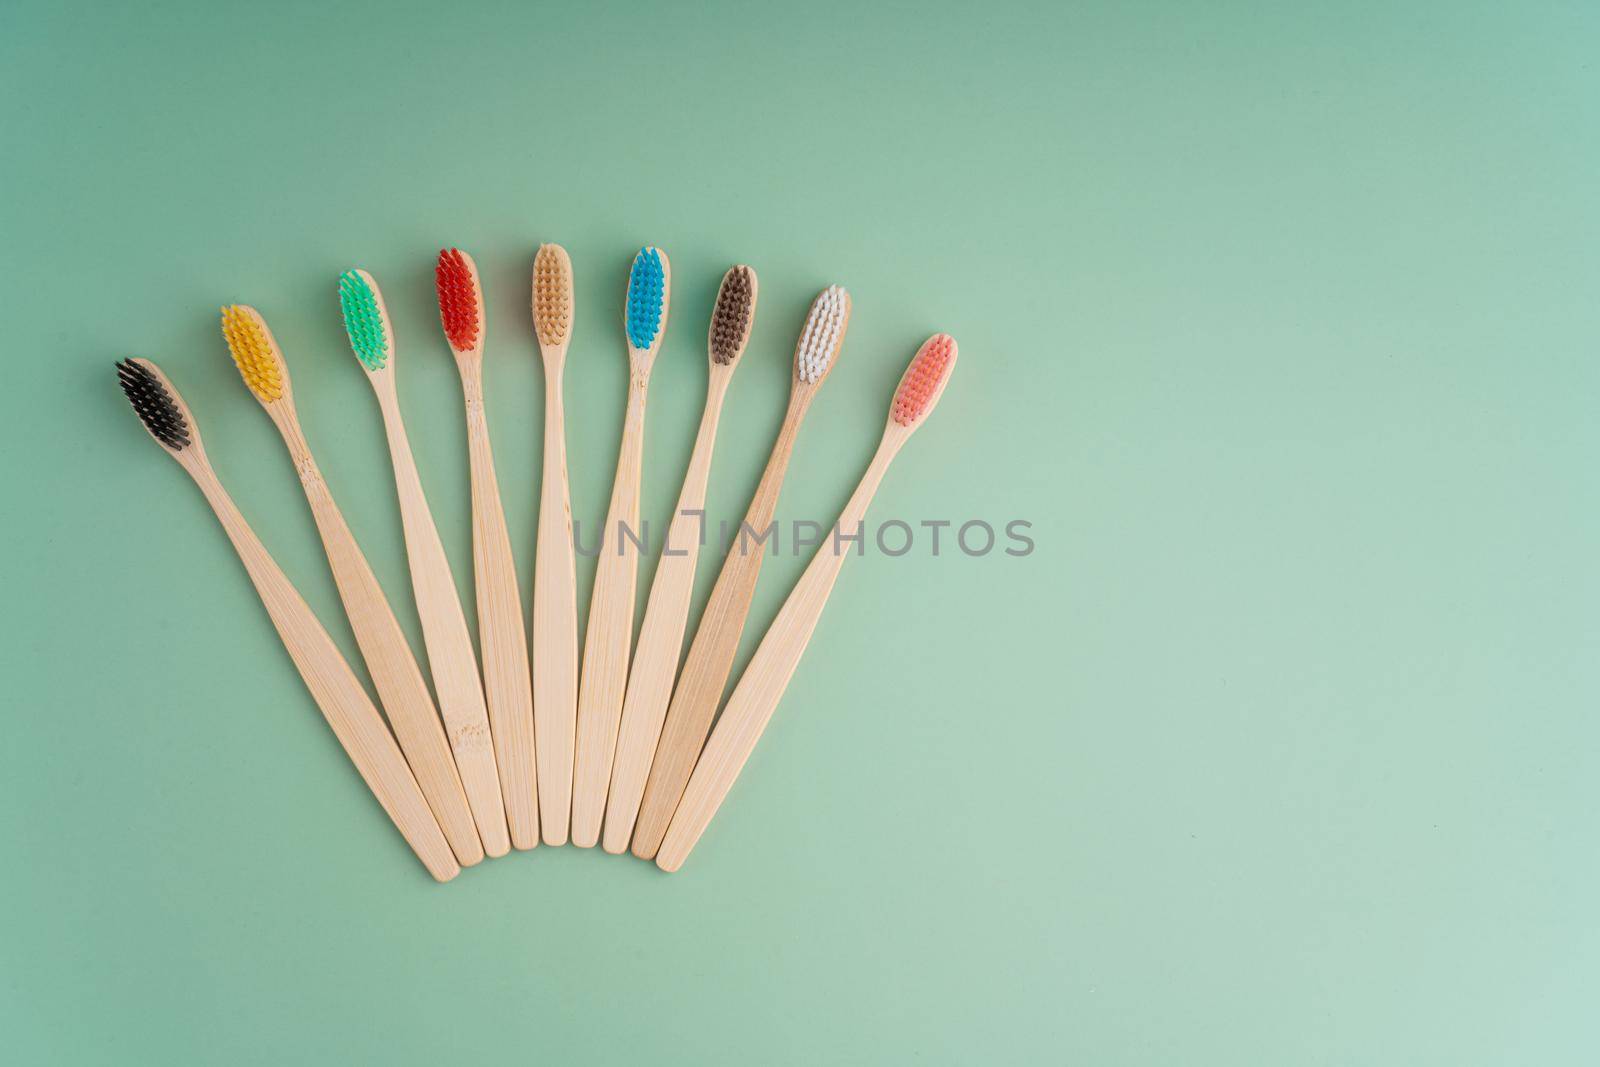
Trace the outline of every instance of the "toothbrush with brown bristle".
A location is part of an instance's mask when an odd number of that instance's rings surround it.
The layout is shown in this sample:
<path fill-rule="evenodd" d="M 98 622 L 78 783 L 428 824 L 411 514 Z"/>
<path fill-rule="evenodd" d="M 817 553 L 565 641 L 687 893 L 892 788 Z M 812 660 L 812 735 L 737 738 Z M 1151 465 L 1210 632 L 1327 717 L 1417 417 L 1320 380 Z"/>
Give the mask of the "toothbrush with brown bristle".
<path fill-rule="evenodd" d="M 957 360 L 957 345 L 949 335 L 937 334 L 923 343 L 906 370 L 893 397 L 882 440 L 862 479 L 833 526 L 833 536 L 819 548 L 766 633 L 728 701 L 704 749 L 656 855 L 657 866 L 670 873 L 679 869 L 715 814 L 771 718 L 812 635 L 847 554 L 841 538 L 862 536 L 865 512 L 892 460 L 937 404 Z"/>
<path fill-rule="evenodd" d="M 369 273 L 352 269 L 339 276 L 339 292 L 344 324 L 353 350 L 366 371 L 380 406 L 395 476 L 412 585 L 440 711 L 486 854 L 493 857 L 508 853 L 510 845 L 487 709 L 471 639 L 447 558 L 428 505 L 404 427 L 396 388 L 393 331 L 380 291 Z"/>
<path fill-rule="evenodd" d="M 739 264 L 728 271 L 721 282 L 708 331 L 709 374 L 705 406 L 678 501 L 670 523 L 648 597 L 644 619 L 632 661 L 622 713 L 605 816 L 603 846 L 608 853 L 621 854 L 628 849 L 678 668 L 703 530 L 703 510 L 720 413 L 732 376 L 748 342 L 756 308 L 758 283 L 754 269 Z"/>
<path fill-rule="evenodd" d="M 573 789 L 571 839 L 578 847 L 592 847 L 599 841 L 627 676 L 634 615 L 639 541 L 638 521 L 646 395 L 653 361 L 664 335 L 670 296 L 670 267 L 666 254 L 647 246 L 638 252 L 631 267 L 624 317 L 630 364 L 629 388 L 618 465 L 607 517 L 599 539 L 599 555 L 588 618 L 579 695 Z"/>
<path fill-rule="evenodd" d="M 299 424 L 290 377 L 282 352 L 262 316 L 252 307 L 238 305 L 222 308 L 221 330 L 242 378 L 280 433 L 299 476 L 351 626 L 395 736 L 429 805 L 460 863 L 466 867 L 482 861 L 484 854 L 458 773 L 436 709 L 410 647 L 377 580 L 329 491 Z"/>
<path fill-rule="evenodd" d="M 570 258 L 559 244 L 543 244 L 536 254 L 532 278 L 531 306 L 545 377 L 545 413 L 542 480 L 536 546 L 532 623 L 535 751 L 537 759 L 540 813 L 544 842 L 553 846 L 567 843 L 569 832 L 579 665 L 574 548 L 564 430 L 563 373 L 573 322 L 574 299 Z"/>
<path fill-rule="evenodd" d="M 823 290 L 814 300 L 796 344 L 789 407 L 739 533 L 729 549 L 685 659 L 656 748 L 633 837 L 632 852 L 642 860 L 654 858 L 700 754 L 732 668 L 753 597 L 766 548 L 765 532 L 770 526 L 798 433 L 812 402 L 835 363 L 849 325 L 852 304 L 845 289 L 835 285 Z M 747 545 L 745 529 L 756 539 Z"/>
<path fill-rule="evenodd" d="M 529 652 L 515 564 L 496 475 L 484 402 L 482 369 L 486 319 L 480 277 L 472 256 L 455 248 L 440 251 L 435 274 L 442 326 L 462 377 L 469 445 L 475 582 L 484 687 L 511 841 L 516 849 L 531 849 L 540 842 Z"/>
<path fill-rule="evenodd" d="M 120 386 L 149 434 L 195 481 L 232 542 L 297 669 L 338 740 L 389 817 L 432 876 L 440 882 L 454 878 L 461 870 L 401 751 L 362 686 L 308 606 L 255 535 L 219 481 L 207 457 L 191 412 L 159 368 L 144 359 L 129 359 L 116 364 Z"/>

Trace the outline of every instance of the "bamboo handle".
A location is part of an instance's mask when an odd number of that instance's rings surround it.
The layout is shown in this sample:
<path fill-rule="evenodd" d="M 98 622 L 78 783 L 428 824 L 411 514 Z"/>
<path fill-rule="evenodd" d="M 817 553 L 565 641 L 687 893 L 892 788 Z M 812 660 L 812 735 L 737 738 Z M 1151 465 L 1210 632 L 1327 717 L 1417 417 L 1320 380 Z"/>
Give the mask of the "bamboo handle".
<path fill-rule="evenodd" d="M 627 674 L 635 605 L 638 547 L 621 528 L 622 523 L 637 536 L 645 402 L 644 383 L 636 376 L 631 380 L 617 471 L 607 518 L 600 536 L 600 549 L 586 632 L 578 707 L 572 810 L 572 842 L 579 847 L 593 847 L 598 840 L 605 807 Z"/>
<path fill-rule="evenodd" d="M 568 838 L 572 791 L 573 761 L 579 667 L 574 546 L 565 447 L 561 371 L 547 368 L 542 482 L 536 548 L 532 629 L 535 744 L 540 809 L 544 842 L 551 845 L 565 844 Z"/>
<path fill-rule="evenodd" d="M 509 839 L 484 696 L 469 633 L 445 552 L 429 510 L 393 391 L 379 391 L 386 432 L 394 470 L 413 590 L 440 710 L 485 852 L 493 858 L 509 852 Z"/>
<path fill-rule="evenodd" d="M 336 737 L 379 802 L 431 875 L 442 883 L 456 876 L 460 869 L 401 752 L 363 688 L 315 616 L 257 538 L 209 468 L 187 465 L 233 544 L 294 663 Z"/>
<path fill-rule="evenodd" d="M 484 852 L 435 706 L 407 641 L 376 578 L 334 500 L 296 424 L 280 423 L 325 549 L 330 568 L 353 631 L 393 732 L 430 807 L 461 865 L 473 865 L 483 860 Z"/>
<path fill-rule="evenodd" d="M 847 555 L 831 539 L 820 546 L 761 642 L 727 704 L 700 757 L 658 851 L 655 863 L 670 873 L 679 869 L 716 813 L 771 718 L 810 639 Z M 903 437 L 887 433 L 864 477 L 836 522 L 834 531 L 854 531 L 860 525 L 872 497 Z"/>
<path fill-rule="evenodd" d="M 701 752 L 733 664 L 753 598 L 765 552 L 765 539 L 746 545 L 740 532 L 735 534 L 692 641 L 670 703 L 650 771 L 633 837 L 633 854 L 647 860 L 654 858 Z M 758 536 L 770 526 L 793 449 L 812 391 L 795 389 L 780 432 L 743 521 Z"/>
<path fill-rule="evenodd" d="M 511 842 L 517 849 L 531 849 L 539 843 L 539 826 L 529 652 L 519 592 L 519 584 L 496 475 L 483 398 L 481 364 L 463 362 L 463 379 L 469 447 L 475 586 L 483 668 L 483 682 Z"/>
<path fill-rule="evenodd" d="M 703 530 L 704 504 L 726 376 L 713 372 L 706 404 L 674 515 L 671 521 L 647 601 L 645 615 L 629 673 L 606 806 L 603 846 L 608 853 L 619 854 L 627 851 L 679 664 Z"/>

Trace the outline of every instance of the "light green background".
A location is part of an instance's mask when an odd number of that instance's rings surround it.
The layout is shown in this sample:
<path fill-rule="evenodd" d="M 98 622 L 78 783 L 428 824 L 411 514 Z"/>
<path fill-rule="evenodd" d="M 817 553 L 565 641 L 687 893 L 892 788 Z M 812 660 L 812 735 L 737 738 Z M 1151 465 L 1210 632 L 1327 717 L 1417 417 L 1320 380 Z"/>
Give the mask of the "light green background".
<path fill-rule="evenodd" d="M 1600 383 L 1600 9 L 1585 3 L 1138 4 L 45 3 L 0 3 L 0 307 L 6 354 L 3 734 L 0 751 L 0 1033 L 13 1064 L 539 1063 L 544 1064 L 1592 1064 L 1600 1057 L 1597 823 Z M 717 277 L 734 260 L 760 270 L 760 319 L 726 412 L 708 505 L 713 519 L 742 514 L 781 414 L 793 338 L 812 293 L 837 280 L 856 298 L 848 345 L 805 430 L 779 514 L 830 520 L 870 455 L 898 372 L 922 336 L 943 328 L 963 345 L 953 385 L 885 481 L 874 516 L 1033 521 L 1034 555 L 851 560 L 764 744 L 682 874 L 568 847 L 491 862 L 438 888 L 407 852 L 324 728 L 200 496 L 136 425 L 113 384 L 111 360 L 132 353 L 159 359 L 193 405 L 222 479 L 344 649 L 355 652 L 296 483 L 272 428 L 238 381 L 216 331 L 219 303 L 255 303 L 287 350 L 308 434 L 361 541 L 416 637 L 378 412 L 337 323 L 335 273 L 360 264 L 384 282 L 399 336 L 402 397 L 428 490 L 471 613 L 465 455 L 456 372 L 439 335 L 429 273 L 436 248 L 459 243 L 482 263 L 489 298 L 489 409 L 524 588 L 530 582 L 542 387 L 526 309 L 531 252 L 542 239 L 572 250 L 579 310 L 567 391 L 575 514 L 598 521 L 610 488 L 625 375 L 619 304 L 631 249 L 652 241 L 673 256 L 675 301 L 651 396 L 643 513 L 660 523 L 675 498 L 704 391 L 704 332 Z M 766 565 L 743 658 L 804 564 L 787 553 Z"/>

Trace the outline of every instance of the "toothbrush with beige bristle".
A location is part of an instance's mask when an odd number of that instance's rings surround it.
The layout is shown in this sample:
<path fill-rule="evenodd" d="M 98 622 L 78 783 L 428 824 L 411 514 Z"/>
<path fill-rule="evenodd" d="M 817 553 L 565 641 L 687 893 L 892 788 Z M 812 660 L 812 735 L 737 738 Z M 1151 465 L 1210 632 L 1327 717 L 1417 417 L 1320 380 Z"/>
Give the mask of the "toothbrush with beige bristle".
<path fill-rule="evenodd" d="M 893 459 L 938 403 L 957 360 L 957 345 L 949 335 L 937 334 L 924 342 L 907 368 L 894 395 L 882 439 L 862 479 L 835 523 L 831 537 L 818 549 L 760 643 L 707 741 L 655 858 L 658 866 L 669 873 L 679 869 L 716 813 L 771 718 L 807 646 L 848 553 L 841 539 L 861 537 L 866 510 Z"/>
<path fill-rule="evenodd" d="M 624 317 L 630 364 L 629 387 L 617 470 L 606 520 L 599 537 L 599 555 L 588 618 L 579 695 L 573 789 L 571 839 L 578 847 L 592 847 L 599 841 L 627 678 L 634 615 L 639 547 L 639 505 L 646 396 L 653 362 L 664 335 L 670 298 L 670 268 L 667 255 L 654 247 L 641 248 L 631 266 Z"/>
<path fill-rule="evenodd" d="M 604 824 L 603 847 L 608 853 L 621 854 L 628 849 L 680 660 L 703 529 L 705 498 L 720 414 L 731 379 L 749 340 L 756 307 L 758 285 L 755 270 L 740 264 L 730 269 L 721 281 L 708 332 L 708 381 L 705 406 L 677 504 L 672 516 L 647 601 L 644 618 L 633 658 L 621 717 Z"/>
<path fill-rule="evenodd" d="M 118 383 L 150 436 L 191 476 L 211 506 L 244 565 L 284 645 L 324 717 L 365 782 L 421 862 L 437 881 L 449 881 L 461 871 L 450 846 L 399 747 L 357 678 L 309 607 L 257 538 L 218 479 L 207 456 L 191 412 L 158 366 L 144 359 L 128 359 L 117 364 Z"/>
<path fill-rule="evenodd" d="M 480 277 L 472 256 L 455 248 L 440 251 L 435 272 L 442 327 L 461 374 L 466 411 L 471 487 L 474 572 L 484 686 L 511 843 L 517 849 L 531 849 L 539 843 L 539 819 L 536 786 L 533 708 L 528 646 L 517 575 L 496 475 L 484 401 L 483 366 L 486 318 Z"/>
<path fill-rule="evenodd" d="M 281 434 L 310 506 L 346 614 L 394 734 L 440 826 L 462 866 L 479 863 L 484 854 L 450 748 L 425 681 L 402 630 L 378 582 L 332 496 L 300 427 L 287 363 L 265 320 L 253 307 L 236 305 L 221 309 L 221 330 L 241 377 Z"/>
<path fill-rule="evenodd" d="M 788 409 L 736 540 L 730 546 L 687 654 L 661 729 L 632 841 L 633 855 L 653 860 L 701 751 L 728 680 L 752 602 L 767 545 L 763 534 L 771 524 L 798 433 L 814 399 L 835 364 L 849 326 L 852 300 L 843 288 L 834 284 L 816 295 L 796 343 Z"/>
<path fill-rule="evenodd" d="M 531 308 L 545 376 L 545 413 L 542 476 L 536 548 L 532 619 L 534 718 L 541 825 L 545 844 L 564 845 L 569 836 L 579 664 L 574 546 L 565 443 L 563 388 L 564 365 L 571 337 L 574 303 L 571 262 L 565 249 L 555 244 L 543 244 L 536 254 L 532 277 Z"/>
<path fill-rule="evenodd" d="M 403 422 L 396 389 L 394 335 L 384 301 L 375 281 L 363 270 L 348 270 L 339 277 L 339 294 L 345 327 L 353 350 L 366 372 L 380 406 L 395 477 L 412 585 L 438 704 L 485 851 L 491 857 L 507 854 L 510 844 L 491 729 L 476 659 L 458 593 L 439 534 L 429 509 Z"/>

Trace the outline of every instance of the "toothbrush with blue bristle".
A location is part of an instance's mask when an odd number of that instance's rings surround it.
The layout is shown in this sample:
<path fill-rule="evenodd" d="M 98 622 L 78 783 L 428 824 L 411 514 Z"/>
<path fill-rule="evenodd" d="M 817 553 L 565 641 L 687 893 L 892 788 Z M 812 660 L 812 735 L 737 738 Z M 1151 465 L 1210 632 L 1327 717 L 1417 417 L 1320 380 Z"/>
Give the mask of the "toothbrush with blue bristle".
<path fill-rule="evenodd" d="M 607 798 L 629 666 L 637 580 L 640 491 L 646 397 L 653 362 L 665 331 L 670 295 L 670 265 L 666 254 L 648 245 L 635 255 L 630 273 L 624 317 L 630 367 L 628 393 L 618 464 L 606 520 L 600 536 L 600 548 L 586 631 L 578 701 L 570 840 L 580 848 L 598 844 Z"/>

